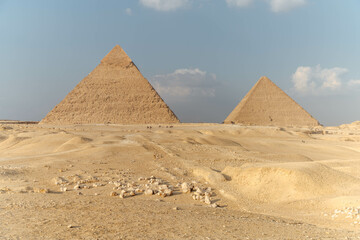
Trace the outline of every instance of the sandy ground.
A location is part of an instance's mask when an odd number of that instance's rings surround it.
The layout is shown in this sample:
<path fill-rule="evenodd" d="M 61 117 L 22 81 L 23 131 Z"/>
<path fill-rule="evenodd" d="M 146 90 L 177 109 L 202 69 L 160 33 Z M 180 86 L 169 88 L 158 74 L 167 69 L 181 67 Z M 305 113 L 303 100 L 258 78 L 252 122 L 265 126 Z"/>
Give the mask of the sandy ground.
<path fill-rule="evenodd" d="M 146 125 L 116 126 L 95 125 L 62 126 L 10 124 L 0 124 L 0 239 L 360 239 L 360 127 L 357 123 L 335 127 L 310 129 L 304 128 L 250 127 L 234 125 L 208 124 L 176 124 L 172 126 Z M 184 181 L 194 191 L 190 193 L 183 193 L 181 185 Z M 161 195 L 145 195 L 144 189 L 152 189 Z M 204 194 L 208 196 L 213 206 L 195 198 L 204 199 Z M 164 197 L 162 189 L 172 189 L 172 195 Z M 117 196 L 126 190 L 124 198 Z M 135 196 L 130 196 L 131 190 L 136 191 Z"/>

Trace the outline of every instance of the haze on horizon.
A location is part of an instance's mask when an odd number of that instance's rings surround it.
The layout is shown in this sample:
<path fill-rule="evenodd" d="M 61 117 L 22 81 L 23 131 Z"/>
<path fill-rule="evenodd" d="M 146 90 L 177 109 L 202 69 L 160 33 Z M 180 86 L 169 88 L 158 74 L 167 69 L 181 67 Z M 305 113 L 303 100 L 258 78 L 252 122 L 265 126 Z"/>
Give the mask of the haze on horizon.
<path fill-rule="evenodd" d="M 100 1 L 96 0 L 60 1 L 48 1 L 0 0 L 0 119 L 40 120 L 57 104 L 89 73 L 95 68 L 103 57 L 117 44 L 123 48 L 182 122 L 222 122 L 261 76 L 267 76 L 324 125 L 337 125 L 360 120 L 360 71 L 358 67 L 360 51 L 360 17 L 357 12 L 360 8 L 360 2 L 355 0 L 344 1 L 328 0 L 173 0 Z"/>

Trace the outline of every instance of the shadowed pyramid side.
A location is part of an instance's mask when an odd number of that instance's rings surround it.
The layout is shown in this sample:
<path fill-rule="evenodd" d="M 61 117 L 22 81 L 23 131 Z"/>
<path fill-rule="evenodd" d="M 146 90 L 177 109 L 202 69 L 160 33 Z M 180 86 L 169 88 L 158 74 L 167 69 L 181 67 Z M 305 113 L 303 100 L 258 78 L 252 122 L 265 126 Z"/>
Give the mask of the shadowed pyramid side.
<path fill-rule="evenodd" d="M 120 46 L 116 45 L 101 61 L 99 65 L 72 90 L 40 123 L 53 124 L 102 124 L 106 123 L 121 124 L 178 123 L 179 120 L 147 80 L 142 75 L 136 66 L 130 58 Z"/>
<path fill-rule="evenodd" d="M 257 83 L 253 87 L 229 115 L 225 120 L 224 123 L 238 123 L 248 125 L 265 125 L 288 126 L 316 126 L 320 123 L 314 118 L 269 79 L 266 77 L 261 77 Z"/>

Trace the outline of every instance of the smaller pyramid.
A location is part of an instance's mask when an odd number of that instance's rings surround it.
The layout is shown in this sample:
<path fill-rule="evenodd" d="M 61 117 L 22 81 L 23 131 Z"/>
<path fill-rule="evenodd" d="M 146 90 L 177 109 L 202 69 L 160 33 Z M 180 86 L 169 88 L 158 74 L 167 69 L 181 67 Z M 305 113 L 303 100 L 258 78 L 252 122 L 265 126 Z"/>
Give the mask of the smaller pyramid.
<path fill-rule="evenodd" d="M 56 106 L 47 115 L 39 124 L 102 124 L 106 123 L 119 124 L 147 124 L 170 123 L 179 123 L 178 119 L 152 86 L 144 77 L 131 59 L 119 45 L 116 45 L 101 61 L 99 65 L 87 76 Z"/>
<path fill-rule="evenodd" d="M 266 77 L 261 77 L 258 81 L 223 122 L 228 124 L 232 123 L 250 125 L 259 125 L 292 126 L 317 126 L 321 124 L 314 118 L 290 97 L 270 80 Z"/>

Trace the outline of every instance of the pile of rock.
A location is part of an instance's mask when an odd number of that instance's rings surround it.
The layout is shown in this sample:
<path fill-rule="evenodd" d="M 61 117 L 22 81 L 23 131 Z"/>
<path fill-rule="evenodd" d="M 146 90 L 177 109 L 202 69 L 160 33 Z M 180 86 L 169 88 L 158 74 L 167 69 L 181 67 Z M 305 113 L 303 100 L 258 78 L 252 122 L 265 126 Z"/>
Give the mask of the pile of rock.
<path fill-rule="evenodd" d="M 2 188 L 0 190 L 0 194 L 8 193 L 11 192 L 11 189 L 7 187 Z"/>
<path fill-rule="evenodd" d="M 138 194 L 144 193 L 146 195 L 157 195 L 163 197 L 171 196 L 173 193 L 173 187 L 170 185 L 165 184 L 163 180 L 162 179 L 152 176 L 148 178 L 141 177 L 137 180 L 141 183 L 137 183 L 133 181 L 131 182 L 127 182 L 126 180 L 122 180 L 110 182 L 116 186 L 112 189 L 115 190 L 121 190 L 121 193 L 119 194 L 116 192 L 110 194 L 111 196 L 115 196 L 119 195 L 122 198 L 129 196 L 134 196 Z"/>
<path fill-rule="evenodd" d="M 173 195 L 174 191 L 174 187 L 163 180 L 154 176 L 148 177 L 140 177 L 134 182 L 131 178 L 125 176 L 117 180 L 113 180 L 105 182 L 97 177 L 91 176 L 84 178 L 78 175 L 75 175 L 67 177 L 57 177 L 53 179 L 53 183 L 58 186 L 60 186 L 60 191 L 63 192 L 69 191 L 70 187 L 75 190 L 96 188 L 108 185 L 114 185 L 109 195 L 115 197 L 125 198 L 143 194 L 148 196 L 155 195 L 165 198 Z M 176 187 L 184 194 L 190 194 L 193 199 L 201 202 L 215 208 L 219 207 L 219 205 L 211 199 L 215 195 L 211 188 L 212 187 L 205 187 L 193 180 L 191 183 L 186 182 L 178 183 Z M 97 192 L 95 195 L 99 195 Z"/>
<path fill-rule="evenodd" d="M 360 224 L 360 206 L 358 207 L 347 207 L 343 209 L 335 209 L 333 213 L 331 215 L 331 219 L 334 220 L 339 218 L 343 218 L 347 219 L 352 220 L 352 224 Z M 330 215 L 325 213 L 324 216 L 328 216 Z"/>
<path fill-rule="evenodd" d="M 190 183 L 184 182 L 180 185 L 181 187 L 181 191 L 184 193 L 190 193 L 193 199 L 193 200 L 200 201 L 211 206 L 215 208 L 218 207 L 218 204 L 214 202 L 212 202 L 211 198 L 214 194 L 212 191 L 211 187 L 205 188 L 199 187 L 194 185 L 194 183 Z"/>
<path fill-rule="evenodd" d="M 94 176 L 89 176 L 86 178 L 82 178 L 81 176 L 77 175 L 73 175 L 68 177 L 60 176 L 56 177 L 52 179 L 53 184 L 60 186 L 60 190 L 61 192 L 65 192 L 69 190 L 68 186 L 74 185 L 73 189 L 75 190 L 84 189 L 88 189 L 95 188 L 100 186 L 104 186 L 107 184 L 103 183 L 100 183 L 98 178 Z"/>

